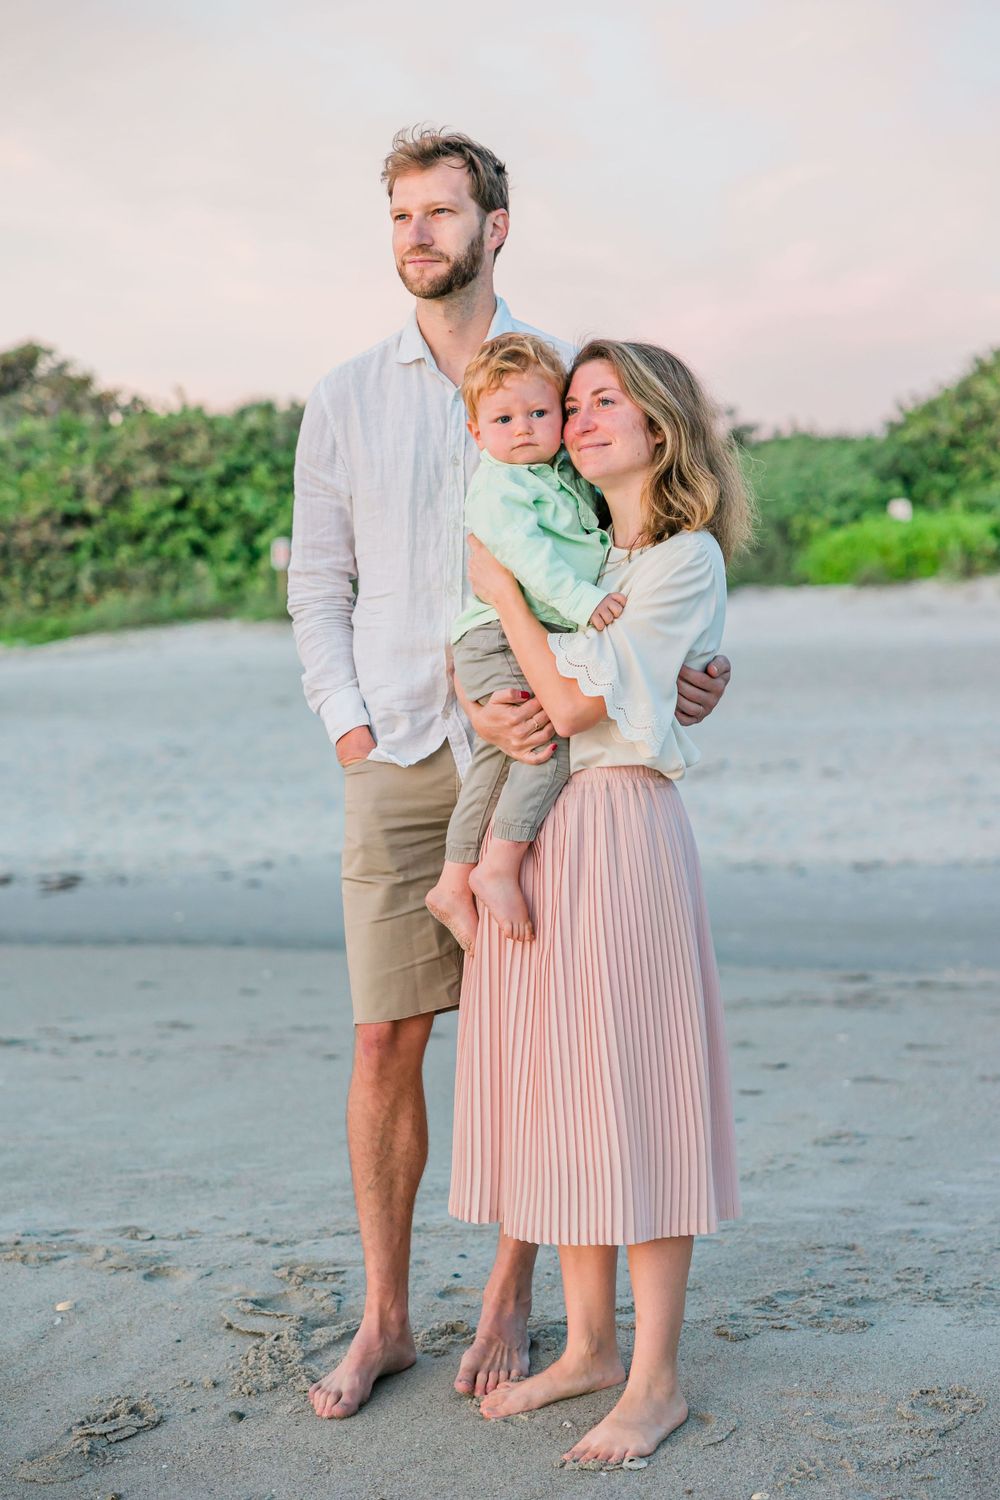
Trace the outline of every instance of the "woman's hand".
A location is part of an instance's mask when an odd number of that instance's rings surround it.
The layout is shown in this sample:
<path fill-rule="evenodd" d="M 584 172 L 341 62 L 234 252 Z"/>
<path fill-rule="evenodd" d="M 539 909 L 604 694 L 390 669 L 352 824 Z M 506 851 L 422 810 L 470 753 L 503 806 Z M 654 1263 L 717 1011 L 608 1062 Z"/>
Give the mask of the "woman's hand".
<path fill-rule="evenodd" d="M 521 588 L 514 575 L 500 563 L 478 538 L 471 534 L 468 537 L 469 558 L 467 571 L 469 580 L 475 594 L 481 601 L 498 609 L 514 594 L 519 594 Z"/>

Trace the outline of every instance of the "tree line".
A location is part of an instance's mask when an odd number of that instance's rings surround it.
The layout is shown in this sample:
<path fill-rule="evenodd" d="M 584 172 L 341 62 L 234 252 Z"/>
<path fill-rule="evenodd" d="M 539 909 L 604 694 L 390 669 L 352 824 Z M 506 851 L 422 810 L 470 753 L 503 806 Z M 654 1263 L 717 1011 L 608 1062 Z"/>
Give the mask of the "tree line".
<path fill-rule="evenodd" d="M 215 414 L 195 405 L 161 412 L 132 397 L 100 388 L 88 372 L 35 342 L 0 353 L 0 640 L 40 641 L 85 630 L 219 614 L 272 615 L 283 608 L 269 560 L 271 540 L 291 532 L 291 471 L 302 406 L 259 402 Z M 734 570 L 733 583 L 880 582 L 939 574 L 965 576 L 1000 567 L 1000 349 L 979 357 L 957 383 L 900 411 L 879 436 L 851 437 L 798 432 L 763 438 L 747 426 L 733 428 L 761 507 L 759 544 Z M 886 514 L 887 501 L 901 496 L 913 504 L 912 522 L 895 521 Z"/>

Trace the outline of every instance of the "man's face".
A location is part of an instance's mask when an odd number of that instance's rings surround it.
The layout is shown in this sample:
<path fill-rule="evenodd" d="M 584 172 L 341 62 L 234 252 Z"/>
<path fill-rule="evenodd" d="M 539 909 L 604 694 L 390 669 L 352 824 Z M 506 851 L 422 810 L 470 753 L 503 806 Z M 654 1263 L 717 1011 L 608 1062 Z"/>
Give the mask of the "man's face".
<path fill-rule="evenodd" d="M 487 251 L 496 251 L 507 235 L 507 215 L 501 210 L 485 215 L 470 195 L 467 170 L 462 163 L 441 162 L 430 168 L 399 176 L 393 187 L 390 208 L 393 231 L 393 248 L 398 274 L 409 292 L 419 298 L 436 299 L 448 296 L 473 282 L 482 271 Z"/>

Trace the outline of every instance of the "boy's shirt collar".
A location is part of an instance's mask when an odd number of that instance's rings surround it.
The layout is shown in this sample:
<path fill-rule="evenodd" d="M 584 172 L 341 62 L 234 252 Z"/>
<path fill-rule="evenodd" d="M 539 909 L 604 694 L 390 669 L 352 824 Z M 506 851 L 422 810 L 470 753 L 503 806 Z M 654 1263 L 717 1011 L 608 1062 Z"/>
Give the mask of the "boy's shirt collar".
<path fill-rule="evenodd" d="M 480 456 L 482 462 L 502 470 L 509 469 L 526 470 L 546 476 L 554 472 L 560 478 L 564 478 L 566 468 L 572 477 L 577 473 L 572 467 L 567 451 L 562 446 L 552 461 L 524 464 L 514 464 L 494 458 L 484 447 L 481 451 Z"/>

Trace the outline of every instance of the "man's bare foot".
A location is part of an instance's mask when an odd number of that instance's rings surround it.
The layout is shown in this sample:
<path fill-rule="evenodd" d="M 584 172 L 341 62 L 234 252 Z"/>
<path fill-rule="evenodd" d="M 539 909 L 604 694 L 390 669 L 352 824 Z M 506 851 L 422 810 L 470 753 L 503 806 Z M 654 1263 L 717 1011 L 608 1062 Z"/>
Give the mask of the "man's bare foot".
<path fill-rule="evenodd" d="M 521 1381 L 529 1372 L 529 1341 L 527 1331 L 527 1311 L 511 1313 L 505 1316 L 483 1314 L 474 1341 L 462 1358 L 454 1386 L 459 1393 L 478 1397 L 494 1391 L 501 1382 Z"/>
<path fill-rule="evenodd" d="M 617 1385 L 625 1381 L 625 1372 L 616 1351 L 611 1351 L 603 1358 L 572 1356 L 566 1351 L 551 1365 L 536 1375 L 519 1382 L 500 1386 L 483 1400 L 480 1409 L 484 1416 L 491 1419 L 501 1418 L 536 1409 L 548 1404 Z"/>
<path fill-rule="evenodd" d="M 479 917 L 475 902 L 467 884 L 464 888 L 464 894 L 459 890 L 445 887 L 444 882 L 440 881 L 425 897 L 425 904 L 431 915 L 448 928 L 467 954 L 473 955 L 478 928 Z"/>
<path fill-rule="evenodd" d="M 308 1394 L 316 1415 L 322 1418 L 344 1418 L 353 1416 L 370 1397 L 375 1381 L 382 1376 L 402 1372 L 416 1362 L 416 1348 L 409 1329 L 393 1338 L 366 1333 L 362 1324 L 345 1357 L 335 1369 L 310 1387 Z"/>
<path fill-rule="evenodd" d="M 688 1415 L 688 1407 L 678 1389 L 638 1392 L 629 1386 L 610 1413 L 563 1456 L 565 1462 L 619 1464 L 626 1459 L 651 1455 L 662 1441 L 685 1421 Z"/>
<path fill-rule="evenodd" d="M 518 879 L 509 875 L 495 873 L 480 863 L 469 877 L 469 884 L 474 895 L 487 909 L 496 921 L 507 938 L 519 941 L 531 941 L 535 937 L 527 906 Z"/>

